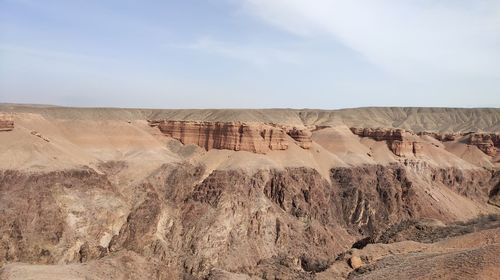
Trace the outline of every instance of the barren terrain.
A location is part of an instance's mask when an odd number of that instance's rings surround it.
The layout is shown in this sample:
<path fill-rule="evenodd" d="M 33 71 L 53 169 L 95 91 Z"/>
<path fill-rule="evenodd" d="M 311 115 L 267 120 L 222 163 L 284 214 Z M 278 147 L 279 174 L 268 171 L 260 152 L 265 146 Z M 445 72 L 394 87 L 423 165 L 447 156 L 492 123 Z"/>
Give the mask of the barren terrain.
<path fill-rule="evenodd" d="M 3 279 L 498 279 L 500 247 L 500 109 L 402 108 L 364 108 L 325 111 L 321 110 L 266 109 L 260 110 L 183 110 L 78 108 L 32 105 L 0 104 L 0 275 Z"/>

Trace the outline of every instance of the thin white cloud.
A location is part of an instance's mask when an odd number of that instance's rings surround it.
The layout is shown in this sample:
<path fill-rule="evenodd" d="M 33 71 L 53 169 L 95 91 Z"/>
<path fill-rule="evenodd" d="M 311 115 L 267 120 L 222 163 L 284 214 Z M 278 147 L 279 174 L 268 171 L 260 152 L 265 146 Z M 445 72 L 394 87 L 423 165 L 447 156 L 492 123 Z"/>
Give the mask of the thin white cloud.
<path fill-rule="evenodd" d="M 29 47 L 17 45 L 4 44 L 0 44 L 0 55 L 5 56 L 10 56 L 17 55 L 38 57 L 48 59 L 60 61 L 75 61 L 79 62 L 83 61 L 87 62 L 109 62 L 112 60 L 110 58 L 100 57 L 96 56 L 77 53 L 36 48 Z"/>
<path fill-rule="evenodd" d="M 238 60 L 258 66 L 263 66 L 275 63 L 283 63 L 296 64 L 300 62 L 299 54 L 293 51 L 283 49 L 266 47 L 252 46 L 244 46 L 240 44 L 229 43 L 215 40 L 206 37 L 200 39 L 194 43 L 185 47 L 189 49 L 200 51 L 233 59 Z"/>
<path fill-rule="evenodd" d="M 393 73 L 414 76 L 422 74 L 439 75 L 452 75 L 490 77 L 499 77 L 500 70 L 500 2 L 493 0 L 445 0 L 441 1 L 391 0 L 255 0 L 245 0 L 243 6 L 245 10 L 271 24 L 295 34 L 309 38 L 319 36 L 329 36 L 363 55 L 370 61 Z"/>

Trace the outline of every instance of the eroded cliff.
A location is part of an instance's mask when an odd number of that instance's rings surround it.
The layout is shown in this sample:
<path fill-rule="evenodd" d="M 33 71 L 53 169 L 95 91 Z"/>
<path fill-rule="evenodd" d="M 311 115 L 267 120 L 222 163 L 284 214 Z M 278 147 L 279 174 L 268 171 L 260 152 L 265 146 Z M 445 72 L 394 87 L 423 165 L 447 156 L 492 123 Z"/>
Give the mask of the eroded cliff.
<path fill-rule="evenodd" d="M 312 168 L 288 168 L 284 170 L 260 170 L 253 174 L 235 170 L 216 170 L 207 175 L 205 167 L 186 164 L 174 164 L 161 166 L 140 184 L 134 187 L 134 196 L 124 201 L 107 173 L 100 175 L 88 170 L 79 170 L 41 174 L 30 174 L 14 171 L 2 171 L 0 188 L 2 204 L 6 210 L 2 210 L 0 264 L 14 261 L 51 264 L 63 262 L 86 262 L 110 257 L 119 252 L 130 251 L 155 261 L 157 275 L 169 278 L 195 277 L 201 278 L 216 274 L 213 269 L 256 276 L 266 279 L 288 275 L 288 279 L 311 278 L 334 262 L 336 256 L 348 248 L 358 239 L 368 236 L 377 236 L 390 226 L 405 220 L 431 217 L 443 220 L 453 220 L 453 213 L 448 206 L 436 201 L 427 206 L 424 201 L 434 200 L 427 190 L 431 185 L 484 204 L 488 198 L 490 173 L 486 171 L 465 172 L 461 170 L 427 168 L 424 180 L 417 178 L 415 167 L 396 164 L 388 166 L 374 165 L 331 169 L 331 183 Z"/>
<path fill-rule="evenodd" d="M 424 131 L 416 133 L 409 130 L 389 128 L 351 128 L 351 131 L 355 134 L 361 137 L 367 137 L 379 141 L 386 141 L 389 147 L 393 153 L 399 156 L 417 155 L 422 149 L 422 141 L 416 136 L 429 136 L 439 141 L 444 142 L 456 141 L 461 139 L 466 143 L 477 147 L 483 152 L 489 156 L 495 156 L 500 145 L 500 135 L 497 133 L 462 132 L 458 133 L 448 133 L 430 132 Z"/>
<path fill-rule="evenodd" d="M 440 261 L 428 245 L 408 243 L 407 239 L 420 241 L 428 219 L 444 226 L 475 218 L 482 214 L 499 214 L 499 175 L 495 156 L 486 155 L 480 145 L 496 145 L 494 136 L 470 139 L 473 134 L 441 135 L 433 132 L 421 133 L 395 129 L 350 129 L 346 126 L 308 126 L 262 123 L 127 120 L 97 122 L 79 119 L 47 119 L 38 115 L 16 115 L 16 130 L 0 135 L 0 236 L 0 278 L 30 278 L 29 272 L 41 278 L 56 272 L 71 278 L 83 277 L 101 279 L 342 279 L 375 275 L 388 267 L 398 272 L 398 266 L 390 262 L 392 255 L 402 253 L 401 258 L 412 259 L 415 255 Z M 470 262 L 481 266 L 480 257 L 494 255 L 495 249 L 486 251 Z M 444 252 L 452 257 L 457 247 L 451 244 Z M 498 243 L 491 233 L 486 242 L 489 247 Z M 398 244 L 369 244 L 386 240 L 397 240 Z M 441 275 L 431 267 L 425 271 L 431 277 Z M 476 245 L 464 240 L 471 246 L 456 252 L 465 252 Z M 488 229 L 474 225 L 478 232 Z M 440 228 L 431 230 L 441 233 L 447 231 Z M 41 141 L 38 134 L 51 141 Z"/>
<path fill-rule="evenodd" d="M 500 134 L 494 133 L 473 133 L 469 135 L 468 142 L 469 144 L 477 146 L 478 148 L 486 154 L 490 156 L 495 156 L 497 153 L 497 151 L 500 147 Z"/>
<path fill-rule="evenodd" d="M 205 122 L 183 121 L 150 121 L 150 125 L 158 127 L 162 133 L 180 141 L 184 144 L 195 144 L 207 150 L 214 149 L 224 149 L 238 151 L 246 151 L 263 154 L 271 150 L 284 150 L 288 148 L 288 144 L 285 138 L 285 132 L 281 129 L 262 124 L 249 124 L 238 122 Z"/>
<path fill-rule="evenodd" d="M 298 144 L 301 148 L 305 149 L 309 149 L 312 145 L 312 141 L 311 136 L 312 138 L 312 133 L 310 130 L 306 129 L 299 129 L 295 127 L 294 127 L 290 129 L 287 129 L 287 134 L 291 136 Z"/>
<path fill-rule="evenodd" d="M 403 129 L 381 128 L 371 129 L 373 128 L 351 128 L 351 131 L 355 134 L 361 137 L 367 137 L 373 139 L 377 141 L 386 141 L 389 148 L 395 155 L 402 157 L 415 156 L 419 154 L 422 149 L 422 145 L 414 133 Z"/>

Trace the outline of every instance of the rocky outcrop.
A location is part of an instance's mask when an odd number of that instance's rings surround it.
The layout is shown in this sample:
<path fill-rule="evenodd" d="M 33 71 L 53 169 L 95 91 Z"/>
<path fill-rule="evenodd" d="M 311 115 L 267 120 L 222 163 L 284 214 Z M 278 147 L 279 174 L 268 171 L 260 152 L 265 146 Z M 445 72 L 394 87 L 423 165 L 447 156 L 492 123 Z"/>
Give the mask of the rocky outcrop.
<path fill-rule="evenodd" d="M 326 271 L 337 255 L 351 247 L 354 242 L 364 236 L 375 236 L 391 225 L 405 220 L 424 216 L 427 210 L 420 206 L 423 199 L 431 199 L 423 191 L 422 181 L 449 188 L 458 194 L 476 201 L 487 201 L 491 183 L 489 171 L 479 170 L 467 172 L 456 169 L 421 169 L 422 174 L 412 175 L 410 166 L 399 164 L 333 168 L 329 182 L 315 169 L 305 167 L 263 170 L 251 173 L 241 170 L 214 170 L 208 173 L 204 166 L 186 163 L 166 164 L 153 172 L 140 183 L 125 192 L 108 178 L 128 167 L 119 161 L 100 164 L 101 174 L 89 169 L 42 173 L 25 173 L 17 171 L 0 171 L 0 237 L 0 264 L 15 262 L 46 263 L 91 263 L 96 260 L 105 260 L 124 252 L 136 254 L 158 265 L 154 271 L 164 279 L 217 279 L 215 275 L 250 275 L 264 279 L 279 277 L 286 279 L 314 279 L 314 274 Z M 435 204 L 436 213 L 440 213 L 440 204 Z"/>
<path fill-rule="evenodd" d="M 490 181 L 491 190 L 490 190 L 488 203 L 489 203 L 498 207 L 500 207 L 500 170 L 496 170 L 493 174 L 493 175 Z"/>
<path fill-rule="evenodd" d="M 31 133 L 30 134 L 35 136 L 45 141 L 45 142 L 49 142 L 51 141 L 47 138 L 43 136 L 43 135 L 36 131 L 31 131 Z"/>
<path fill-rule="evenodd" d="M 351 131 L 355 134 L 361 137 L 367 137 L 373 139 L 377 141 L 386 141 L 389 148 L 394 154 L 400 157 L 416 156 L 419 155 L 423 147 L 422 142 L 416 141 L 417 137 L 413 132 L 402 129 L 384 128 L 351 128 Z"/>
<path fill-rule="evenodd" d="M 331 170 L 331 177 L 333 186 L 339 190 L 339 195 L 341 199 L 343 217 L 346 223 L 365 235 L 372 235 L 377 233 L 387 225 L 412 216 L 417 211 L 418 207 L 414 198 L 416 193 L 412 187 L 413 183 L 410 180 L 407 175 L 406 169 L 398 165 L 394 165 L 387 167 L 379 165 L 369 166 L 347 168 L 335 168 Z"/>
<path fill-rule="evenodd" d="M 109 244 L 109 251 L 114 252 L 118 251 L 124 247 L 129 250 L 131 250 L 142 254 L 145 247 L 146 248 L 147 243 L 152 237 L 156 229 L 156 225 L 158 224 L 160 211 L 160 202 L 156 193 L 151 191 L 148 191 L 144 200 L 128 215 L 126 223 L 122 227 L 119 234 L 113 237 Z M 151 188 L 151 185 L 145 185 L 144 188 Z"/>
<path fill-rule="evenodd" d="M 477 169 L 467 170 L 455 168 L 438 168 L 422 165 L 418 167 L 406 166 L 398 164 L 392 164 L 388 166 L 378 165 L 367 165 L 359 167 L 340 167 L 331 169 L 331 178 L 333 187 L 339 190 L 344 221 L 364 235 L 373 236 L 389 225 L 411 218 L 437 214 L 438 219 L 447 219 L 440 205 L 436 205 L 426 208 L 421 208 L 423 195 L 427 200 L 427 184 L 447 188 L 460 195 L 485 205 L 490 197 L 491 181 L 491 173 L 486 170 Z"/>
<path fill-rule="evenodd" d="M 271 150 L 286 150 L 288 146 L 285 133 L 282 129 L 262 124 L 249 124 L 238 122 L 206 122 L 184 121 L 150 121 L 150 125 L 158 127 L 163 134 L 178 140 L 184 144 L 195 144 L 207 150 L 216 149 L 224 149 L 238 151 L 246 151 L 263 154 Z"/>
<path fill-rule="evenodd" d="M 486 154 L 490 156 L 494 156 L 498 153 L 497 152 L 500 147 L 500 134 L 496 133 L 473 133 L 469 135 L 468 142 L 470 145 L 474 145 L 476 146 L 482 151 Z"/>
<path fill-rule="evenodd" d="M 423 136 L 425 135 L 430 136 L 440 141 L 444 142 L 451 141 L 455 141 L 465 137 L 465 143 L 478 147 L 481 151 L 490 156 L 496 156 L 497 152 L 500 147 L 500 133 L 481 133 L 477 132 L 455 133 L 449 133 L 427 132 L 419 132 L 418 135 Z"/>
<path fill-rule="evenodd" d="M 434 138 L 442 142 L 454 141 L 463 136 L 465 134 L 463 133 L 448 133 L 430 132 L 424 131 L 422 132 L 418 132 L 417 135 L 422 136 L 429 136 Z"/>
<path fill-rule="evenodd" d="M 99 244 L 100 239 L 105 240 L 110 231 L 109 226 L 119 213 L 118 209 L 119 201 L 112 193 L 112 187 L 106 177 L 90 169 L 57 171 L 45 173 L 29 173 L 12 170 L 6 170 L 0 171 L 0 216 L 0 266 L 5 263 L 17 261 L 48 264 L 63 261 L 84 261 L 92 257 L 96 257 L 106 253 L 106 249 Z M 99 203 L 93 201 L 101 199 Z"/>
<path fill-rule="evenodd" d="M 419 155 L 423 147 L 422 143 L 414 141 L 404 141 L 394 140 L 392 141 L 388 141 L 388 144 L 391 151 L 396 155 L 402 157 L 406 157 L 410 155 Z"/>
<path fill-rule="evenodd" d="M 412 155 L 418 155 L 423 147 L 422 142 L 418 141 L 418 136 L 430 136 L 442 142 L 455 141 L 466 137 L 464 141 L 469 145 L 473 145 L 477 147 L 486 154 L 490 156 L 495 156 L 500 146 L 500 133 L 477 133 L 473 132 L 463 133 L 449 133 L 427 132 L 422 132 L 414 133 L 414 132 L 402 129 L 386 128 L 353 128 L 350 130 L 355 134 L 361 137 L 367 137 L 379 141 L 386 141 L 391 151 L 395 154 L 401 157 L 406 157 Z"/>
<path fill-rule="evenodd" d="M 309 149 L 312 145 L 312 141 L 311 136 L 312 138 L 312 132 L 306 129 L 299 129 L 295 127 L 291 129 L 287 130 L 287 134 L 294 139 L 301 148 L 305 149 Z"/>
<path fill-rule="evenodd" d="M 363 262 L 361 258 L 358 256 L 352 256 L 349 261 L 350 266 L 354 269 L 355 269 L 359 268 L 363 266 Z"/>
<path fill-rule="evenodd" d="M 354 127 L 350 128 L 353 133 L 361 137 L 366 137 L 371 138 L 378 141 L 395 141 L 393 140 L 403 141 L 403 137 L 411 135 L 412 133 L 407 131 L 403 129 L 385 128 L 359 128 Z"/>
<path fill-rule="evenodd" d="M 252 175 L 240 170 L 214 170 L 207 178 L 202 178 L 203 172 L 197 167 L 185 165 L 174 169 L 167 167 L 155 176 L 164 178 L 154 182 L 154 188 L 168 196 L 162 209 L 176 209 L 175 214 L 170 210 L 160 215 L 160 226 L 154 236 L 159 240 L 149 239 L 149 245 L 143 243 L 142 248 L 134 245 L 139 241 L 125 237 L 138 230 L 129 231 L 121 230 L 120 235 L 125 234 L 124 238 L 118 237 L 113 239 L 123 240 L 122 247 L 145 253 L 143 247 L 149 248 L 149 254 L 166 262 L 174 263 L 177 270 L 197 278 L 205 278 L 215 267 L 222 270 L 253 275 L 267 279 L 285 275 L 292 275 L 288 279 L 305 279 L 309 272 L 325 269 L 335 256 L 354 241 L 339 224 L 343 224 L 340 213 L 338 198 L 329 184 L 316 170 L 308 168 L 291 168 L 283 170 L 261 170 Z M 127 219 L 127 224 L 121 228 L 140 228 L 139 238 L 144 231 L 146 236 L 151 236 L 149 230 L 143 230 L 136 224 L 141 221 L 144 225 L 151 222 L 144 214 L 138 219 Z M 142 202 L 140 208 L 151 209 L 157 208 L 156 201 Z M 157 217 L 152 212 L 148 211 L 147 217 Z M 152 223 L 156 224 L 156 219 L 152 218 Z"/>
<path fill-rule="evenodd" d="M 5 115 L 7 114 L 1 114 L 0 112 L 0 131 L 10 131 L 14 129 L 14 122 L 11 116 Z"/>

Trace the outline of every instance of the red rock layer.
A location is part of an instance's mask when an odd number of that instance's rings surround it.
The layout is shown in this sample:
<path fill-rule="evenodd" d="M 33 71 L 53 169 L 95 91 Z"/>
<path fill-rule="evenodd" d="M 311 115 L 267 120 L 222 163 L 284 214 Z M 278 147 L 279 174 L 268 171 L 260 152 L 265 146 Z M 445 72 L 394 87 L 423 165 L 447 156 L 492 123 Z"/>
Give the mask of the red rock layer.
<path fill-rule="evenodd" d="M 312 138 L 311 140 L 312 133 L 311 131 L 304 129 L 298 129 L 295 127 L 291 128 L 293 129 L 287 131 L 287 134 L 293 138 L 301 148 L 305 149 L 309 149 L 311 147 L 312 143 Z"/>
<path fill-rule="evenodd" d="M 406 157 L 414 155 L 418 155 L 422 149 L 422 143 L 415 141 L 413 136 L 417 136 L 413 132 L 402 129 L 384 128 L 351 128 L 351 131 L 355 134 L 361 137 L 366 137 L 371 138 L 377 141 L 386 141 L 389 148 L 395 155 L 402 157 Z"/>
<path fill-rule="evenodd" d="M 425 132 L 418 132 L 417 135 L 422 136 L 430 136 L 442 142 L 452 141 L 456 140 L 460 137 L 464 135 L 463 133 L 443 133 L 433 132 L 429 132 L 423 131 Z"/>
<path fill-rule="evenodd" d="M 500 148 L 500 134 L 494 133 L 474 133 L 469 136 L 468 142 L 470 145 L 474 145 L 476 146 L 482 151 L 486 154 L 490 156 L 495 156 L 497 153 L 498 148 Z"/>
<path fill-rule="evenodd" d="M 368 137 L 378 141 L 386 140 L 384 141 L 390 141 L 394 140 L 403 141 L 403 137 L 407 135 L 411 135 L 411 132 L 408 132 L 403 129 L 381 128 L 354 128 L 350 128 L 353 133 L 361 137 Z"/>
<path fill-rule="evenodd" d="M 405 140 L 401 141 L 397 140 L 393 140 L 388 142 L 389 147 L 392 152 L 396 155 L 401 157 L 405 157 L 411 155 L 416 155 L 420 153 L 423 147 L 422 143 L 421 143 L 414 141 L 409 141 Z"/>
<path fill-rule="evenodd" d="M 237 151 L 246 151 L 263 154 L 271 150 L 286 150 L 288 146 L 285 133 L 282 129 L 262 124 L 249 124 L 238 122 L 207 122 L 185 121 L 166 121 L 150 121 L 150 126 L 157 126 L 163 134 L 178 140 L 185 144 L 195 144 L 207 150 L 214 149 L 225 149 Z"/>
<path fill-rule="evenodd" d="M 467 140 L 466 140 L 469 145 L 473 145 L 478 147 L 482 151 L 486 154 L 490 156 L 495 156 L 500 146 L 500 134 L 496 133 L 478 133 L 474 132 L 460 133 L 449 133 L 427 132 L 419 132 L 418 135 L 427 135 L 433 137 L 438 140 L 443 142 L 448 141 L 453 141 L 457 140 L 462 137 L 468 136 Z"/>

